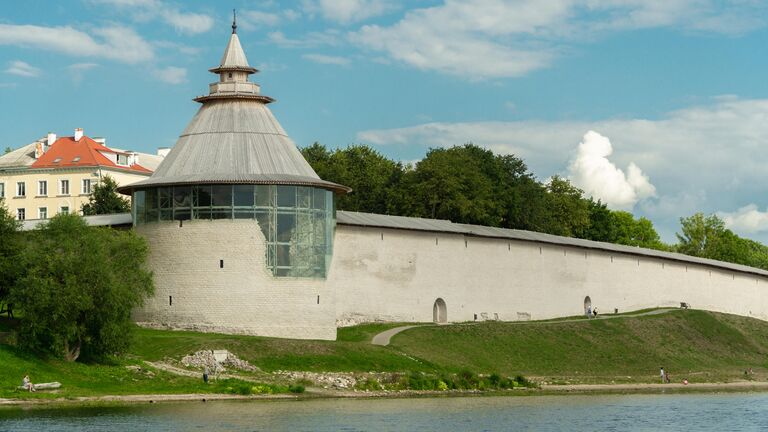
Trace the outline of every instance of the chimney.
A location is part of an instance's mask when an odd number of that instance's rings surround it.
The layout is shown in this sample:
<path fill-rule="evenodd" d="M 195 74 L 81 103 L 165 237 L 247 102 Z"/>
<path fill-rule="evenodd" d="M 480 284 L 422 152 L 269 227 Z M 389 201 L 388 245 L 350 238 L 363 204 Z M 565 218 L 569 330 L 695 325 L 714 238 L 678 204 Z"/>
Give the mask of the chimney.
<path fill-rule="evenodd" d="M 56 141 L 57 137 L 56 133 L 48 132 L 46 146 L 50 147 Z"/>
<path fill-rule="evenodd" d="M 81 128 L 76 128 L 75 131 L 74 135 L 74 139 L 75 141 L 79 141 L 83 136 L 83 129 Z"/>
<path fill-rule="evenodd" d="M 103 146 L 107 145 L 106 144 L 106 138 L 102 137 L 97 137 L 93 138 L 93 141 Z"/>
<path fill-rule="evenodd" d="M 171 149 L 167 147 L 159 147 L 157 151 L 157 155 L 164 158 L 165 157 L 168 155 Z"/>

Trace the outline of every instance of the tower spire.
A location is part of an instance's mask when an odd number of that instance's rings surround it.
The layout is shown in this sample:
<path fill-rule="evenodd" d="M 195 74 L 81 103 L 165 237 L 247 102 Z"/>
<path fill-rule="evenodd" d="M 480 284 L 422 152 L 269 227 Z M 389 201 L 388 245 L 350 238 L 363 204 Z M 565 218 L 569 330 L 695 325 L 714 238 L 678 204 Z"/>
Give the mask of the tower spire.
<path fill-rule="evenodd" d="M 237 25 L 236 22 L 236 9 L 233 9 L 233 16 L 232 33 L 235 34 L 236 34 Z"/>

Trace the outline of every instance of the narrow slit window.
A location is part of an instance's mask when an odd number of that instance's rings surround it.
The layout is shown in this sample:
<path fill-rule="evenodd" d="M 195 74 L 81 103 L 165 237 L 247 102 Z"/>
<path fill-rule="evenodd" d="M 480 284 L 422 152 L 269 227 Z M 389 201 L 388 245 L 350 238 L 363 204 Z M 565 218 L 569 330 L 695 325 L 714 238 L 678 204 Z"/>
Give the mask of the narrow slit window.
<path fill-rule="evenodd" d="M 220 268 L 224 268 L 224 260 L 222 259 L 219 264 L 220 264 Z"/>

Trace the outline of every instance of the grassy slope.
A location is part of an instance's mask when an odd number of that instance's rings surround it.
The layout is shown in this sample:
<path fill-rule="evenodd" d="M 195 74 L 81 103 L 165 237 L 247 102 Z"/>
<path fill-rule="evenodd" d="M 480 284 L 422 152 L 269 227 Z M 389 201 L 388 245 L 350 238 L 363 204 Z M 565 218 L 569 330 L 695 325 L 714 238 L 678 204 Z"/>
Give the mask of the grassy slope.
<path fill-rule="evenodd" d="M 338 341 L 297 340 L 216 334 L 138 329 L 131 353 L 148 360 L 161 360 L 167 356 L 178 359 L 184 355 L 203 349 L 226 349 L 258 366 L 264 371 L 285 370 L 326 371 L 428 371 L 435 370 L 432 366 L 412 359 L 388 348 L 370 345 L 370 339 L 375 334 L 398 324 L 372 324 L 339 330 Z"/>
<path fill-rule="evenodd" d="M 180 377 L 157 371 L 154 377 L 127 369 L 126 365 L 172 357 L 176 359 L 200 349 L 228 349 L 265 370 L 347 371 L 351 372 L 392 371 L 457 372 L 465 368 L 480 373 L 499 372 L 503 374 L 542 377 L 550 381 L 591 382 L 656 381 L 659 366 L 666 366 L 677 379 L 687 376 L 698 381 L 712 381 L 739 378 L 745 368 L 752 367 L 764 375 L 768 350 L 768 322 L 729 315 L 690 310 L 643 317 L 628 317 L 606 320 L 528 323 L 484 323 L 416 328 L 397 335 L 390 347 L 372 346 L 369 342 L 372 335 L 398 324 L 375 324 L 339 329 L 339 341 L 311 341 L 138 329 L 129 357 L 113 365 L 88 365 L 51 360 L 41 360 L 18 352 L 11 346 L 0 344 L 0 364 L 4 366 L 0 379 L 0 397 L 26 397 L 30 395 L 13 391 L 25 373 L 30 373 L 34 382 L 61 381 L 65 386 L 61 394 L 37 393 L 34 397 L 73 396 L 115 394 L 218 392 L 224 390 L 213 386 L 204 387 L 199 379 Z"/>
<path fill-rule="evenodd" d="M 452 371 L 468 368 L 480 372 L 496 371 L 507 374 L 519 373 L 529 376 L 569 378 L 579 382 L 642 381 L 656 380 L 659 366 L 665 366 L 677 378 L 690 374 L 709 374 L 709 380 L 734 378 L 750 367 L 765 367 L 768 350 L 768 323 L 743 317 L 690 310 L 642 317 L 557 323 L 516 324 L 512 323 L 492 323 L 416 328 L 400 334 L 393 339 L 393 347 Z"/>

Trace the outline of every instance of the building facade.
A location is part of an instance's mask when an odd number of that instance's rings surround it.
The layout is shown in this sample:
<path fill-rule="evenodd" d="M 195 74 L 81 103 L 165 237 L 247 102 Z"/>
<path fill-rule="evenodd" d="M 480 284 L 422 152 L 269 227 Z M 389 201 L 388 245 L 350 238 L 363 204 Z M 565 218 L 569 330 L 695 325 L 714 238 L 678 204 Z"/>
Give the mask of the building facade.
<path fill-rule="evenodd" d="M 768 319 L 768 271 L 683 255 L 521 231 L 459 224 L 443 221 L 335 211 L 335 194 L 350 192 L 348 188 L 319 179 L 266 106 L 274 100 L 260 94 L 260 87 L 248 80 L 256 70 L 249 66 L 234 27 L 220 65 L 210 70 L 220 78 L 209 86 L 209 94 L 194 99 L 203 104 L 161 165 L 150 178 L 119 188 L 132 196 L 134 229 L 148 240 L 156 293 L 133 316 L 143 326 L 309 339 L 336 339 L 336 327 L 374 321 L 443 322 L 544 319 L 583 313 L 589 307 L 598 307 L 605 313 L 688 303 L 700 308 Z"/>
<path fill-rule="evenodd" d="M 94 186 L 107 174 L 119 185 L 131 183 L 149 177 L 162 160 L 160 156 L 108 148 L 103 138 L 93 139 L 84 135 L 82 129 L 76 129 L 74 136 L 58 137 L 50 132 L 47 137 L 22 147 L 0 157 L 0 198 L 4 198 L 9 210 L 18 220 L 47 219 L 59 213 L 80 212 L 82 205 L 88 202 Z"/>

